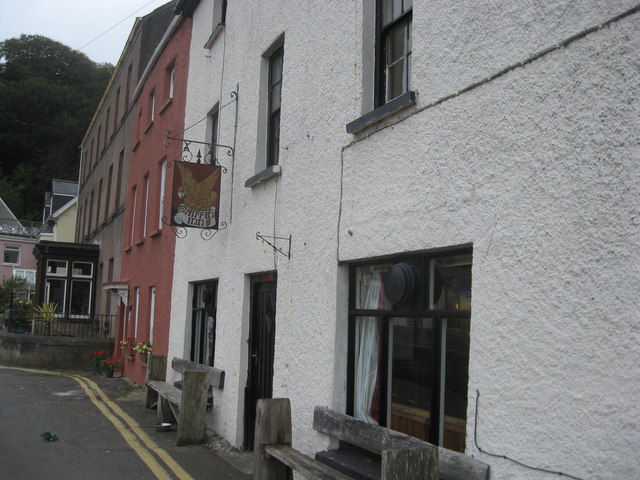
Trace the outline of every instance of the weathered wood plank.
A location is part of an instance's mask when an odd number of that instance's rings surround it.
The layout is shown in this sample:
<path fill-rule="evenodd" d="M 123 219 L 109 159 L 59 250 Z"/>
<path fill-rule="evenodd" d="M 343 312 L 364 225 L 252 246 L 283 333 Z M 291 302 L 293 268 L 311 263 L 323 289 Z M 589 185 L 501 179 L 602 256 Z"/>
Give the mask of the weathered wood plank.
<path fill-rule="evenodd" d="M 166 373 L 166 356 L 149 355 L 146 374 L 146 381 L 164 381 Z M 158 397 L 157 392 L 145 386 L 144 403 L 146 408 L 150 408 L 158 402 Z"/>
<path fill-rule="evenodd" d="M 318 461 L 309 457 L 302 453 L 287 445 L 269 445 L 264 447 L 265 452 L 309 480 L 353 480 L 352 478 L 341 473 Z"/>
<path fill-rule="evenodd" d="M 330 410 L 325 407 L 316 407 L 314 411 L 313 428 L 317 431 L 359 447 L 381 454 L 383 450 L 389 450 L 420 447 L 428 443 L 401 433 L 377 425 L 369 424 L 359 421 L 352 417 Z M 439 465 L 439 472 L 441 480 L 488 480 L 490 473 L 490 465 L 458 452 L 438 447 Z"/>
<path fill-rule="evenodd" d="M 184 371 L 183 386 L 179 409 L 177 446 L 203 443 L 205 439 L 205 419 L 207 399 L 207 392 L 209 384 L 209 374 L 204 371 Z"/>
<path fill-rule="evenodd" d="M 182 396 L 182 390 L 170 385 L 163 381 L 155 381 L 151 380 L 146 382 L 146 386 L 156 391 L 160 395 L 176 405 L 180 405 Z"/>
<path fill-rule="evenodd" d="M 223 389 L 224 385 L 225 371 L 218 368 L 196 363 L 182 358 L 174 357 L 172 360 L 172 368 L 176 371 L 184 374 L 185 371 L 202 371 L 207 372 L 210 376 L 210 385 L 217 389 Z"/>
<path fill-rule="evenodd" d="M 430 445 L 426 447 L 422 447 L 388 450 L 383 450 L 381 455 L 382 459 L 381 470 L 381 480 L 408 480 L 412 479 L 433 480 L 439 480 L 438 465 L 439 467 L 437 446 Z"/>
<path fill-rule="evenodd" d="M 281 462 L 265 453 L 265 447 L 269 445 L 283 444 L 290 447 L 292 438 L 291 411 L 289 399 L 258 399 L 256 407 L 256 419 L 254 448 L 255 468 L 255 480 L 292 480 L 293 476 L 291 469 Z"/>

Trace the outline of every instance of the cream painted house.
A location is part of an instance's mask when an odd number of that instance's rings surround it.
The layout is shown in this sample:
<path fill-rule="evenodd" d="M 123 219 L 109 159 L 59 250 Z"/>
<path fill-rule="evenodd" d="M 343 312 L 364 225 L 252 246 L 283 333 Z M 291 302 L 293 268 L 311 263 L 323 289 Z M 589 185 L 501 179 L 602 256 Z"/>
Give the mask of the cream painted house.
<path fill-rule="evenodd" d="M 226 371 L 225 389 L 215 391 L 210 427 L 239 448 L 251 448 L 256 397 L 290 397 L 293 411 L 294 445 L 308 454 L 327 447 L 329 440 L 311 428 L 313 406 L 324 405 L 469 454 L 491 465 L 492 479 L 548 479 L 548 470 L 583 479 L 633 478 L 640 469 L 639 342 L 640 161 L 639 154 L 640 8 L 631 1 L 481 2 L 363 1 L 325 2 L 203 0 L 190 3 L 194 9 L 185 131 L 173 134 L 206 152 L 206 143 L 214 144 L 215 161 L 222 166 L 218 230 L 182 229 L 176 243 L 169 354 L 213 365 Z"/>

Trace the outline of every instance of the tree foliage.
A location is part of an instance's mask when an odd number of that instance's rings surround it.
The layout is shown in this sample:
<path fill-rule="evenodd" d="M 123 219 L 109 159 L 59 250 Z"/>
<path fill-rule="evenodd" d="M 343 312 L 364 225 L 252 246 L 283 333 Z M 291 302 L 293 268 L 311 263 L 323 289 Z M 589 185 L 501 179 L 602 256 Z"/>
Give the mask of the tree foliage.
<path fill-rule="evenodd" d="M 44 194 L 50 187 L 52 178 L 78 180 L 79 146 L 113 71 L 113 65 L 93 62 L 85 55 L 47 37 L 36 35 L 22 35 L 18 38 L 8 39 L 0 43 L 0 179 L 0 194 L 18 218 L 28 220 L 41 220 Z"/>

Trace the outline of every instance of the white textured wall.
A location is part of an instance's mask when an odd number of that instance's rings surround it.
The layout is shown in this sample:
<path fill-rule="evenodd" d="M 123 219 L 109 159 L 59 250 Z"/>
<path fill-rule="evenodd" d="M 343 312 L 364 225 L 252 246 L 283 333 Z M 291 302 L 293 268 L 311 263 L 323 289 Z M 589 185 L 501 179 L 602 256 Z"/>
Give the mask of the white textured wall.
<path fill-rule="evenodd" d="M 631 2 L 532 2 L 517 6 L 511 2 L 415 2 L 412 86 L 419 95 L 418 106 L 386 121 L 386 128 L 350 137 L 344 126 L 360 114 L 362 100 L 362 2 L 316 2 L 311 16 L 307 2 L 229 2 L 227 30 L 210 51 L 202 49 L 210 33 L 212 1 L 202 1 L 195 13 L 186 125 L 200 121 L 217 101 L 225 104 L 237 83 L 240 87 L 231 223 L 210 241 L 202 241 L 195 230 L 177 244 L 172 314 L 170 355 L 184 355 L 190 304 L 188 283 L 211 278 L 219 279 L 216 364 L 228 374 L 224 390 L 216 394 L 214 429 L 237 445 L 241 444 L 250 273 L 278 269 L 278 293 L 274 395 L 292 398 L 295 446 L 309 452 L 322 447 L 324 440 L 310 429 L 313 405 L 345 406 L 347 269 L 340 262 L 398 253 L 473 244 L 473 292 L 467 452 L 491 463 L 494 479 L 549 478 L 539 473 L 479 453 L 473 442 L 476 389 L 481 393 L 478 427 L 479 446 L 532 465 L 586 478 L 634 478 L 640 466 L 637 454 L 640 392 L 638 305 L 639 190 L 639 14 L 631 15 L 435 106 L 429 105 L 629 9 Z M 282 177 L 250 190 L 243 182 L 255 173 L 260 56 L 284 30 L 285 42 L 281 139 Z M 291 261 L 254 239 L 257 231 L 267 235 L 293 236 Z M 222 177 L 222 219 L 228 222 L 231 202 L 231 161 L 221 156 L 230 173 Z M 220 143 L 233 143 L 234 106 L 222 110 Z M 184 133 L 188 138 L 205 139 L 204 121 Z M 220 77 L 224 46 L 224 80 Z"/>

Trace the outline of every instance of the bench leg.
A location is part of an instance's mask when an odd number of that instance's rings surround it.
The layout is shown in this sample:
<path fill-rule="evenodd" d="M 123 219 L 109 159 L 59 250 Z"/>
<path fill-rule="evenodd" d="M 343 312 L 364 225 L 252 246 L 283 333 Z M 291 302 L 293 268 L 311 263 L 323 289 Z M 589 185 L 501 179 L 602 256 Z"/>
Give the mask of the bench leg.
<path fill-rule="evenodd" d="M 171 407 L 172 407 L 171 403 L 166 399 L 160 396 L 158 397 L 157 410 L 157 423 L 176 423 L 176 417 L 175 417 Z"/>
<path fill-rule="evenodd" d="M 202 444 L 205 440 L 205 432 L 204 427 L 206 411 L 207 396 L 207 392 L 209 384 L 209 372 L 185 371 L 183 377 L 183 387 L 178 419 L 178 428 L 177 445 Z"/>
<path fill-rule="evenodd" d="M 145 386 L 144 402 L 145 406 L 146 409 L 150 409 L 154 407 L 158 402 L 158 393 L 153 389 Z"/>

